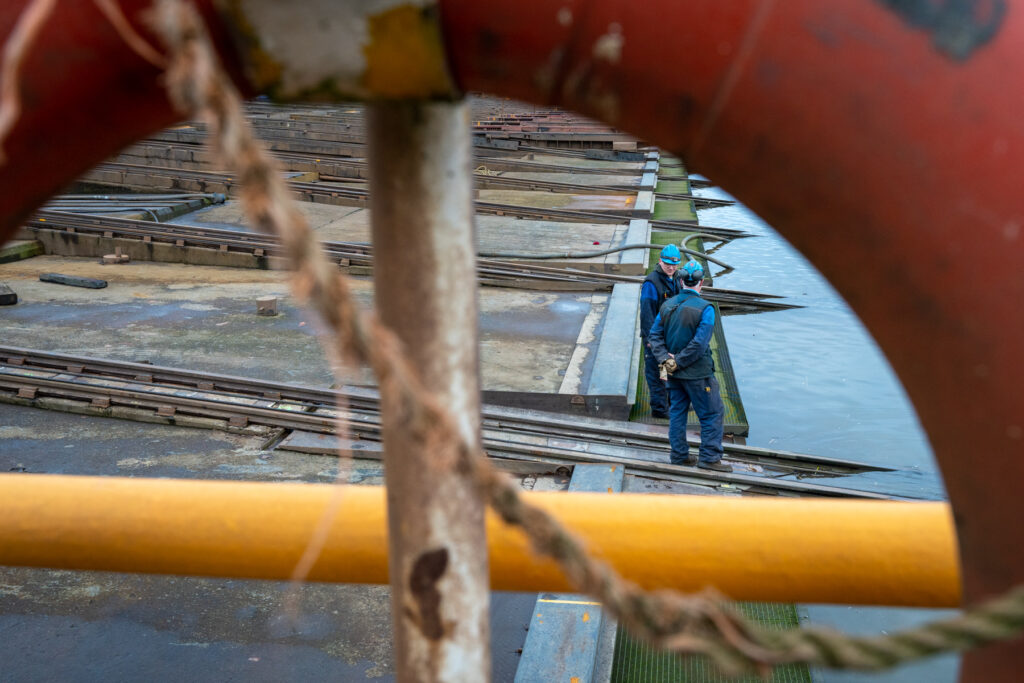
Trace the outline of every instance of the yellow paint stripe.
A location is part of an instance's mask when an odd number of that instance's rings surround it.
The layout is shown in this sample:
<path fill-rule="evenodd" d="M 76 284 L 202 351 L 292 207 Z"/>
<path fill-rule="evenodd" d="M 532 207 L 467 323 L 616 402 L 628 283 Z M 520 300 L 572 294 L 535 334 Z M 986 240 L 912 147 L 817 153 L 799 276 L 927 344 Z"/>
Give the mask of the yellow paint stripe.
<path fill-rule="evenodd" d="M 538 599 L 538 602 L 551 603 L 571 604 L 590 605 L 594 605 L 599 606 L 602 604 L 599 602 L 589 601 L 567 600 Z"/>

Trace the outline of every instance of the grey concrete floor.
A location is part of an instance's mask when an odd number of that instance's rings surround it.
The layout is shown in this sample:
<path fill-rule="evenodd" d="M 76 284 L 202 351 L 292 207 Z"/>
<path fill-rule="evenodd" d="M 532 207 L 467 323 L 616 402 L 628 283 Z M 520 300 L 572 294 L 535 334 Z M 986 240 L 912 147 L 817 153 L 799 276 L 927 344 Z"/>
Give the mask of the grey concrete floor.
<path fill-rule="evenodd" d="M 0 265 L 0 278 L 19 294 L 19 304 L 0 310 L 0 338 L 4 344 L 162 365 L 326 387 L 336 381 L 325 362 L 318 338 L 320 326 L 316 317 L 290 300 L 285 273 L 235 268 L 197 267 L 178 264 L 140 262 L 106 267 L 91 259 L 46 256 Z M 591 293 L 560 293 L 498 288 L 480 288 L 480 346 L 483 387 L 490 390 L 557 393 L 576 352 L 577 341 L 593 343 L 587 335 L 581 340 L 584 323 L 593 305 Z M 37 277 L 46 271 L 106 279 L 109 287 L 96 290 L 39 282 Z M 269 295 L 280 297 L 278 317 L 256 317 L 256 298 Z M 372 283 L 368 280 L 353 280 L 353 293 L 364 307 L 372 306 Z M 373 383 L 366 371 L 346 371 L 345 381 L 360 384 Z"/>
<path fill-rule="evenodd" d="M 0 681 L 224 681 L 393 680 L 388 588 L 384 586 L 305 584 L 296 586 L 283 582 L 0 568 Z M 247 436 L 54 412 L 0 403 L 0 471 L 125 476 L 327 482 L 336 479 L 338 458 L 263 450 L 268 436 Z M 536 594 L 495 593 L 491 602 L 495 681 L 512 680 Z M 379 462 L 358 460 L 343 464 L 352 482 L 381 483 Z"/>

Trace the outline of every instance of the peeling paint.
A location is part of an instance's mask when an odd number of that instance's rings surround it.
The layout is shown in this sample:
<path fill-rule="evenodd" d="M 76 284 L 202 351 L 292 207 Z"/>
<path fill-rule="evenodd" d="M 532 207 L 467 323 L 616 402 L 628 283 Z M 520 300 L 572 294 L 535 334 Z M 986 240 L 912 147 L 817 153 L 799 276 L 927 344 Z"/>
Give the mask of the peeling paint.
<path fill-rule="evenodd" d="M 234 38 L 248 77 L 256 88 L 278 100 L 308 100 L 333 101 L 380 98 L 447 99 L 460 96 L 448 72 L 436 3 L 428 0 L 353 0 L 343 3 L 332 0 L 307 0 L 298 12 L 293 5 L 272 0 L 222 0 L 220 7 L 235 30 Z"/>
<path fill-rule="evenodd" d="M 367 65 L 364 80 L 365 88 L 376 96 L 394 97 L 455 95 L 455 89 L 446 67 L 439 23 L 435 7 L 420 8 L 410 4 L 392 9 L 369 18 L 369 41 L 363 50 Z"/>

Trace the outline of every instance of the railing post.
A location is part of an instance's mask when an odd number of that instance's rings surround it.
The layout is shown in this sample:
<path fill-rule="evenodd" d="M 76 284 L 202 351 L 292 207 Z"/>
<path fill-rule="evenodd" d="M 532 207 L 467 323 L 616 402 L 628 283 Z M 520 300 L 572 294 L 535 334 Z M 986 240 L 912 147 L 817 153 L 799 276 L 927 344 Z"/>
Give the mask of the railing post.
<path fill-rule="evenodd" d="M 468 114 L 465 102 L 385 102 L 368 105 L 375 299 L 379 317 L 399 335 L 425 386 L 455 415 L 459 432 L 473 441 L 479 441 L 480 403 L 477 333 L 478 316 Z M 469 479 L 449 462 L 437 462 L 427 448 L 404 430 L 400 415 L 382 414 L 388 498 L 390 573 L 398 681 L 482 681 L 490 678 L 488 566 L 482 502 Z"/>

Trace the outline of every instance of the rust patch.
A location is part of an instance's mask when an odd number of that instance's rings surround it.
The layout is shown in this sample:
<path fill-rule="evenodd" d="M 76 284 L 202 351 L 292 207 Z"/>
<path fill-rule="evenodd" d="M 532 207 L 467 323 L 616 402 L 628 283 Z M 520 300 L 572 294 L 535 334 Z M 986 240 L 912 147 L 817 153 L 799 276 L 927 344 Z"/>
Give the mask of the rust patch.
<path fill-rule="evenodd" d="M 440 548 L 422 553 L 415 562 L 409 579 L 409 587 L 418 607 L 419 615 L 417 622 L 423 634 L 431 640 L 438 640 L 445 634 L 440 614 L 441 595 L 436 585 L 447 569 L 449 561 L 449 554 L 447 548 Z"/>

